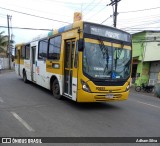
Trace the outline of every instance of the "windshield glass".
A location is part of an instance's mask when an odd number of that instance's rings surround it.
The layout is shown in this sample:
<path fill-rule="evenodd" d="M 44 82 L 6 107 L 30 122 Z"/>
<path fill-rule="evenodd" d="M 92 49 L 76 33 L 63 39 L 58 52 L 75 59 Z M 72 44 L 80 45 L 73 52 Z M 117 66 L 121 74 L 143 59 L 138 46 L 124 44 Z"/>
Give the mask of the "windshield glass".
<path fill-rule="evenodd" d="M 131 58 L 131 50 L 127 49 L 111 47 L 112 46 L 107 46 L 102 43 L 98 44 L 85 42 L 85 46 L 83 54 L 83 71 L 88 75 L 94 78 L 101 79 L 124 79 L 128 78 L 130 74 Z"/>

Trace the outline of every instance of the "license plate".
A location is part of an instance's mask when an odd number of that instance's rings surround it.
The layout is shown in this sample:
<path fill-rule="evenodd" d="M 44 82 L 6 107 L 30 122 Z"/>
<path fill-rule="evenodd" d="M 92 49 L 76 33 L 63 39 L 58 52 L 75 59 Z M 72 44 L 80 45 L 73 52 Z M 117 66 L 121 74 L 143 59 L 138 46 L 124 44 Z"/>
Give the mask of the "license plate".
<path fill-rule="evenodd" d="M 107 93 L 106 98 L 113 98 L 115 96 L 112 94 L 108 94 Z"/>

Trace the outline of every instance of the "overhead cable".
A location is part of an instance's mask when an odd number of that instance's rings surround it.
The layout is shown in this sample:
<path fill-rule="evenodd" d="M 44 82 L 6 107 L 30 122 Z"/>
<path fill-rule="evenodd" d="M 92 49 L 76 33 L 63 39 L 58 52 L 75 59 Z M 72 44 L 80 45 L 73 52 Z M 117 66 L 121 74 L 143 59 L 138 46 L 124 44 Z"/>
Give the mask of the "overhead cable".
<path fill-rule="evenodd" d="M 1 9 L 2 9 L 14 12 L 22 14 L 31 16 L 43 19 L 54 21 L 64 23 L 71 24 L 68 22 L 62 21 L 53 19 L 40 16 L 31 14 L 18 11 L 14 10 L 1 7 L 0 8 Z"/>
<path fill-rule="evenodd" d="M 10 28 L 15 29 L 20 29 L 33 30 L 37 30 L 48 31 L 52 31 L 52 29 L 43 29 L 33 28 L 29 28 L 17 27 L 10 27 Z M 4 28 L 8 28 L 7 26 L 0 26 L 0 27 Z"/>
<path fill-rule="evenodd" d="M 109 15 L 111 16 L 109 17 L 100 23 L 101 24 L 102 24 L 108 20 L 109 18 L 113 17 L 113 15 Z"/>
<path fill-rule="evenodd" d="M 160 7 L 153 7 L 155 8 L 142 9 L 140 10 L 130 11 L 118 12 L 121 13 L 130 13 L 135 12 L 146 11 L 155 9 L 159 9 Z"/>

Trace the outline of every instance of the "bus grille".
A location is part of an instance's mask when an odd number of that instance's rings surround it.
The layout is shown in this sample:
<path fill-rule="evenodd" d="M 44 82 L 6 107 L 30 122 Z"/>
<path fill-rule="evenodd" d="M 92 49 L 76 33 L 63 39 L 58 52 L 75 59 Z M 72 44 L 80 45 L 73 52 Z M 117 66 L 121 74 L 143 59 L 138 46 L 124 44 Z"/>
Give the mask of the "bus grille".
<path fill-rule="evenodd" d="M 114 93 L 113 98 L 107 98 L 106 95 L 98 95 L 94 96 L 95 100 L 98 101 L 102 101 L 115 100 L 121 98 L 123 96 L 120 94 L 115 94 Z"/>
<path fill-rule="evenodd" d="M 119 92 L 122 90 L 120 89 L 114 89 L 110 90 L 107 90 L 107 92 L 110 92 L 108 93 L 113 92 L 114 93 Z"/>

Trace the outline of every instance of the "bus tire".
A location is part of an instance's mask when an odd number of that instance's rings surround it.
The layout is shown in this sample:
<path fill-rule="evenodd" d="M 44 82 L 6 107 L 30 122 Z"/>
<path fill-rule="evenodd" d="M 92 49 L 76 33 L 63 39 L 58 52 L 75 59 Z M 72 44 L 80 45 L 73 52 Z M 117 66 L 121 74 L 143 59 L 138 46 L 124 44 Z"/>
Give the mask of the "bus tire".
<path fill-rule="evenodd" d="M 141 90 L 141 86 L 136 86 L 135 89 L 135 91 L 140 92 Z"/>
<path fill-rule="evenodd" d="M 62 97 L 60 94 L 60 89 L 59 84 L 57 79 L 55 79 L 54 81 L 53 79 L 52 88 L 52 93 L 55 98 L 60 100 Z"/>
<path fill-rule="evenodd" d="M 24 69 L 23 74 L 23 79 L 24 83 L 27 83 L 28 80 L 27 79 L 26 71 Z"/>

